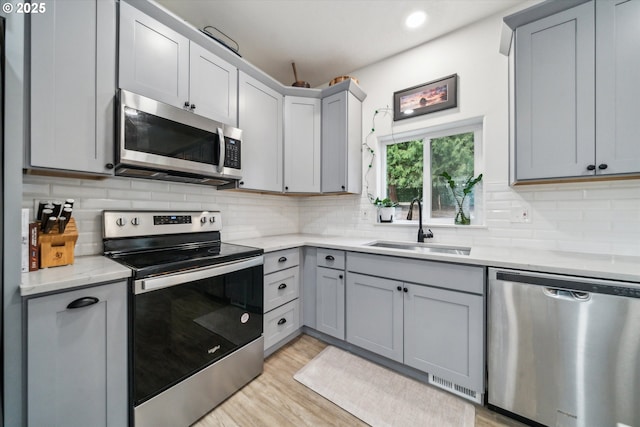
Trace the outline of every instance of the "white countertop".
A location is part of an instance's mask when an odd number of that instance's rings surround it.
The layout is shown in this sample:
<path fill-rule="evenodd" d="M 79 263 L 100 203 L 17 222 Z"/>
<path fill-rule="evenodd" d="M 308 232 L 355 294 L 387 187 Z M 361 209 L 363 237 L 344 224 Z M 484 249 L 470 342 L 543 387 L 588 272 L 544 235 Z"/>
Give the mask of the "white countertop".
<path fill-rule="evenodd" d="M 440 261 L 542 272 L 640 283 L 640 257 L 538 250 L 521 248 L 508 248 L 473 246 L 470 255 L 460 255 L 412 252 L 407 250 L 365 246 L 375 240 L 370 238 L 348 238 L 337 236 L 326 236 L 302 234 L 290 234 L 232 241 L 232 243 L 263 248 L 266 253 L 299 246 L 312 246 L 410 258 L 427 259 Z"/>
<path fill-rule="evenodd" d="M 418 253 L 406 250 L 366 246 L 374 240 L 367 238 L 351 238 L 304 234 L 291 234 L 239 240 L 230 243 L 262 248 L 266 253 L 296 247 L 311 246 L 374 254 L 466 264 L 560 274 L 640 283 L 640 257 L 587 254 L 556 251 L 546 251 L 520 248 L 472 247 L 470 255 L 459 255 L 432 253 Z M 74 265 L 49 268 L 22 274 L 20 291 L 23 297 L 126 279 L 131 276 L 131 270 L 103 256 L 92 256 L 76 257 Z"/>
<path fill-rule="evenodd" d="M 20 292 L 23 297 L 86 286 L 127 279 L 133 273 L 130 269 L 103 256 L 75 257 L 74 264 L 65 266 L 51 267 L 27 273 L 22 273 L 21 278 Z"/>

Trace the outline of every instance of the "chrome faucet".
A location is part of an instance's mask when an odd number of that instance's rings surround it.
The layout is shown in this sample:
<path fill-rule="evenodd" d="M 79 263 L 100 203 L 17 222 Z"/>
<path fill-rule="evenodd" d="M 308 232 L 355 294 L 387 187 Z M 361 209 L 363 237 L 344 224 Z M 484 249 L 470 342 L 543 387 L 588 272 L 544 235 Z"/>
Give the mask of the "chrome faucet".
<path fill-rule="evenodd" d="M 412 220 L 412 214 L 414 203 L 418 203 L 419 217 L 419 226 L 417 240 L 418 242 L 423 243 L 425 238 L 433 238 L 434 236 L 432 231 L 429 228 L 426 234 L 423 230 L 422 213 L 422 206 L 419 198 L 416 198 L 411 201 L 407 217 L 407 220 Z"/>

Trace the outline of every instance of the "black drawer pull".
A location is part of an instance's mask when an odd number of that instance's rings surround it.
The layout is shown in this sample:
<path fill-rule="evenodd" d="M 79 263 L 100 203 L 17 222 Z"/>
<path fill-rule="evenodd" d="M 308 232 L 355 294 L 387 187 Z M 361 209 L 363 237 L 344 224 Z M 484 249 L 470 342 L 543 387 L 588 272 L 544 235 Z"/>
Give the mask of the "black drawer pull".
<path fill-rule="evenodd" d="M 405 293 L 408 292 L 408 288 L 406 287 L 404 287 L 403 290 Z"/>
<path fill-rule="evenodd" d="M 285 318 L 281 318 L 277 323 L 277 325 L 282 325 L 286 323 L 286 319 Z"/>
<path fill-rule="evenodd" d="M 343 275 L 341 273 L 339 276 L 339 279 L 343 279 Z"/>
<path fill-rule="evenodd" d="M 402 287 L 401 286 L 397 286 L 397 291 L 402 291 Z"/>
<path fill-rule="evenodd" d="M 331 255 L 327 255 L 325 258 L 325 260 L 329 261 L 333 261 L 336 259 Z"/>
<path fill-rule="evenodd" d="M 592 164 L 591 164 L 587 166 L 587 170 L 591 171 L 595 170 L 596 166 Z"/>
<path fill-rule="evenodd" d="M 284 257 L 280 257 L 278 260 L 279 263 L 286 262 L 287 260 L 287 258 L 283 256 Z"/>
<path fill-rule="evenodd" d="M 607 169 L 608 167 L 608 165 L 603 163 L 603 164 L 598 165 L 598 169 L 603 170 Z"/>
<path fill-rule="evenodd" d="M 99 302 L 99 299 L 95 297 L 83 297 L 73 301 L 67 305 L 67 309 L 75 309 L 89 306 L 95 304 Z"/>
<path fill-rule="evenodd" d="M 278 287 L 279 290 L 285 289 L 288 286 L 284 283 L 281 283 Z"/>

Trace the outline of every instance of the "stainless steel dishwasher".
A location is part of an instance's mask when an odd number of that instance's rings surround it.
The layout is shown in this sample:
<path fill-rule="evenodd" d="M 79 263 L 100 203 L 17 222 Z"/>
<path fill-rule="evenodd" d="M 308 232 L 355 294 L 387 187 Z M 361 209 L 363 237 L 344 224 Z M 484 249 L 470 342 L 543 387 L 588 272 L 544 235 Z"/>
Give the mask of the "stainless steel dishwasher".
<path fill-rule="evenodd" d="M 489 268 L 488 314 L 488 402 L 490 406 L 502 409 L 544 425 L 554 427 L 629 426 L 640 427 L 640 284 L 520 271 Z"/>

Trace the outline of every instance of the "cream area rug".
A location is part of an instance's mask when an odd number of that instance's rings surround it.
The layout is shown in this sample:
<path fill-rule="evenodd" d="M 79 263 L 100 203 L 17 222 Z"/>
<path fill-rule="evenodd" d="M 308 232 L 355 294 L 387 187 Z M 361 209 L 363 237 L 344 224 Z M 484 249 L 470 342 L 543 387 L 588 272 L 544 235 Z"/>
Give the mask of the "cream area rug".
<path fill-rule="evenodd" d="M 446 393 L 404 376 L 357 356 L 329 345 L 312 360 L 294 375 L 294 379 L 336 404 L 368 424 L 375 427 L 391 426 L 398 427 L 408 426 L 435 427 L 475 427 L 475 410 L 473 405 Z"/>

